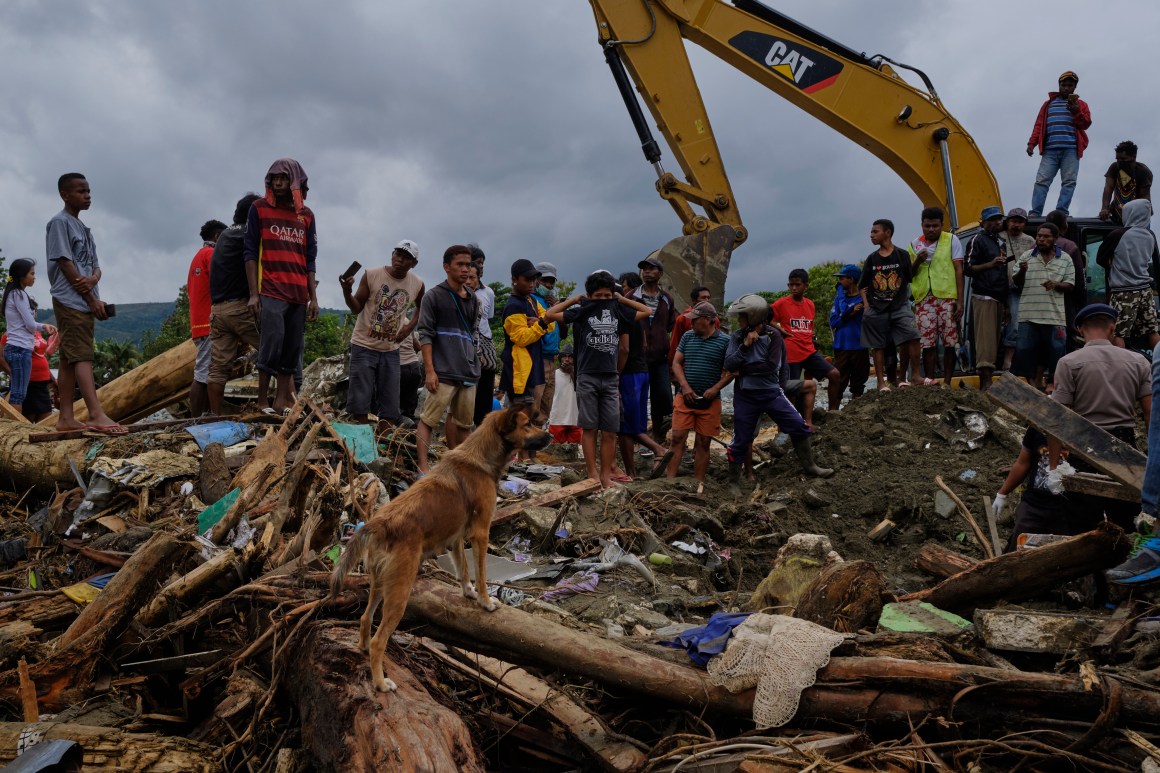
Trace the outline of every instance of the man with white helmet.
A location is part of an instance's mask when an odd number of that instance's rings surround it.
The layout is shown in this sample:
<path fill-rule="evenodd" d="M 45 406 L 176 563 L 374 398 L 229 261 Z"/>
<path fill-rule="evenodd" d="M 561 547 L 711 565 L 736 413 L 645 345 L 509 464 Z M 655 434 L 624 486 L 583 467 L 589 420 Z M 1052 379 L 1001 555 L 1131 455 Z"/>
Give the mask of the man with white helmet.
<path fill-rule="evenodd" d="M 724 369 L 736 374 L 734 389 L 734 436 L 728 451 L 730 489 L 739 494 L 739 480 L 748 449 L 756 434 L 757 425 L 762 415 L 769 415 L 781 431 L 789 435 L 802 468 L 807 474 L 817 477 L 829 477 L 834 470 L 820 467 L 814 461 L 811 438 L 813 433 L 784 393 L 789 374 L 784 340 L 780 332 L 768 324 L 769 304 L 758 295 L 750 294 L 741 297 L 729 307 L 728 313 L 738 319 L 737 329 L 731 334 L 724 362 Z"/>

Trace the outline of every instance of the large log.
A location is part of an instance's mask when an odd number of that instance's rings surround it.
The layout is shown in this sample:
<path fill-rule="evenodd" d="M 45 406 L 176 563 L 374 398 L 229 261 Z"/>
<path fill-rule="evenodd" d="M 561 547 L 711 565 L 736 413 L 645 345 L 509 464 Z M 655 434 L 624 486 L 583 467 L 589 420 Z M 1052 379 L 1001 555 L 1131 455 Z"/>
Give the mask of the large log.
<path fill-rule="evenodd" d="M 357 647 L 357 632 L 327 625 L 315 625 L 295 652 L 287 688 L 301 716 L 302 744 L 313 757 L 318 770 L 343 770 L 351 773 L 390 771 L 485 771 L 485 767 L 462 720 L 456 713 L 436 702 L 413 674 L 390 661 L 387 667 L 399 690 L 391 693 L 377 693 L 370 682 L 367 656 Z"/>
<path fill-rule="evenodd" d="M 1127 548 L 1122 530 L 1109 523 L 1103 523 L 1095 530 L 1037 548 L 1004 554 L 981 562 L 931 588 L 901 597 L 901 601 L 926 601 L 942 609 L 968 615 L 976 608 L 1001 600 L 1014 601 L 1029 598 L 1058 586 L 1062 582 L 1114 566 L 1124 558 Z"/>
<path fill-rule="evenodd" d="M 40 733 L 43 741 L 68 740 L 78 743 L 83 750 L 84 771 L 132 771 L 143 773 L 209 773 L 221 770 L 215 746 L 199 743 L 180 737 L 141 733 L 129 733 L 115 728 L 63 723 L 44 723 L 0 722 L 0 763 L 8 763 L 16 758 L 23 734 L 30 729 Z"/>
<path fill-rule="evenodd" d="M 83 457 L 91 441 L 84 439 L 35 444 L 29 442 L 30 435 L 40 432 L 42 427 L 0 419 L 0 480 L 11 489 L 22 490 L 29 486 L 50 490 L 59 483 L 76 485 L 69 463 L 71 457 L 82 472 L 88 467 Z"/>
<path fill-rule="evenodd" d="M 191 339 L 155 357 L 98 389 L 97 396 L 105 413 L 115 421 L 127 420 L 145 407 L 165 407 L 162 403 L 167 399 L 179 394 L 192 383 L 196 351 L 196 346 Z M 89 416 L 82 400 L 74 403 L 75 416 L 80 421 L 87 421 Z M 56 415 L 39 422 L 41 426 L 56 426 Z"/>
<path fill-rule="evenodd" d="M 1055 437 L 1077 457 L 1136 492 L 1142 489 L 1146 457 L 1130 445 L 1111 435 L 1082 416 L 1050 398 L 1008 373 L 997 379 L 986 394 L 995 402 L 1023 418 L 1044 434 Z"/>
<path fill-rule="evenodd" d="M 998 694 L 1004 704 L 1029 717 L 1094 718 L 1103 709 L 1103 697 L 1098 689 L 1088 689 L 1078 676 L 1014 672 L 998 668 L 947 663 L 925 663 L 885 657 L 835 658 L 819 672 L 817 684 L 803 692 L 796 720 L 819 718 L 854 723 L 869 721 L 906 722 L 911 717 L 934 713 L 946 714 L 956 705 L 955 716 L 970 714 L 983 721 L 1002 722 L 1009 717 L 994 709 Z M 673 704 L 743 717 L 752 715 L 753 690 L 735 694 L 710 684 L 705 672 L 625 647 L 503 605 L 491 614 L 461 596 L 458 588 L 420 577 L 408 603 L 408 614 L 427 621 L 426 634 L 467 649 L 501 655 L 508 662 L 533 665 L 579 675 L 656 700 L 659 705 Z M 1160 692 L 1123 685 L 1121 719 L 1153 723 L 1160 712 Z M 974 685 L 984 689 L 961 692 Z"/>

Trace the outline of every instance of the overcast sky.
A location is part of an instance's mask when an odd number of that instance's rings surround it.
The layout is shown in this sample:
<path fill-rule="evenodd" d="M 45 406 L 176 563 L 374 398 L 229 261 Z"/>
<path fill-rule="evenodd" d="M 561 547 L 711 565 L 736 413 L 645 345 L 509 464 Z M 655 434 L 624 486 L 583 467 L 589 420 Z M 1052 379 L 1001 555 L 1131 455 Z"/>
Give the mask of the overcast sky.
<path fill-rule="evenodd" d="M 298 158 L 310 177 L 309 203 L 318 216 L 320 300 L 325 307 L 342 305 L 336 277 L 354 258 L 366 265 L 384 263 L 398 239 L 414 239 L 422 249 L 418 271 L 430 284 L 442 280 L 440 255 L 448 244 L 477 240 L 489 254 L 489 280 L 503 279 L 511 259 L 555 261 L 565 278 L 580 279 L 593 268 L 625 269 L 679 232 L 679 221 L 660 197 L 597 44 L 592 12 L 584 0 L 400 0 L 133 2 L 118 0 L 5 0 L 0 31 L 4 68 L 4 109 L 0 113 L 0 241 L 4 256 L 44 258 L 44 224 L 61 207 L 54 180 L 64 171 L 82 171 L 91 181 L 95 203 L 83 219 L 93 228 L 104 272 L 101 297 L 119 303 L 172 300 L 183 283 L 205 219 L 229 221 L 237 198 L 258 189 L 272 159 Z M 1114 5 L 1056 0 L 1039 20 L 1013 3 L 886 0 L 878 3 L 783 0 L 777 8 L 857 50 L 883 54 L 926 70 L 949 109 L 976 139 L 1000 182 L 1004 207 L 1028 206 L 1037 162 L 1023 154 L 1037 109 L 1063 69 L 1074 69 L 1093 114 L 1090 154 L 1083 159 L 1073 214 L 1094 215 L 1114 144 L 1128 137 L 1140 144 L 1140 161 L 1153 162 L 1158 142 L 1151 77 L 1160 56 L 1145 45 L 1123 43 L 1160 24 L 1160 4 L 1139 0 Z M 861 260 L 868 251 L 868 225 L 876 217 L 894 218 L 902 238 L 916 235 L 921 203 L 887 167 L 866 152 L 695 46 L 689 49 L 750 239 L 734 256 L 725 295 L 783 287 L 787 270 L 828 260 Z"/>

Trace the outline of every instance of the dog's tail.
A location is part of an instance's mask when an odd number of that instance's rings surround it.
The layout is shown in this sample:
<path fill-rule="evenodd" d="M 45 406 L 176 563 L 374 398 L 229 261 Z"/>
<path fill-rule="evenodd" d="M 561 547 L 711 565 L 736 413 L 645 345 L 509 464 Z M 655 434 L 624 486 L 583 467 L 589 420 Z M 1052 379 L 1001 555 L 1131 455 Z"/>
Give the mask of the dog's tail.
<path fill-rule="evenodd" d="M 330 582 L 330 599 L 335 599 L 342 591 L 345 577 L 353 570 L 364 557 L 369 529 L 367 525 L 359 529 L 347 543 L 341 554 L 339 559 L 334 568 Z"/>

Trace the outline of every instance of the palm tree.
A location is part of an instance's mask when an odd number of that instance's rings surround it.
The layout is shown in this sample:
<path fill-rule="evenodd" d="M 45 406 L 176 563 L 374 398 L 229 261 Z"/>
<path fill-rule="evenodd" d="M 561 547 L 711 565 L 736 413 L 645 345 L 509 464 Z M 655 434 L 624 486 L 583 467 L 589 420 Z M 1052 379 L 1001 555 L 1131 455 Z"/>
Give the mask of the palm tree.
<path fill-rule="evenodd" d="M 139 365 L 141 360 L 140 352 L 132 342 L 109 340 L 97 341 L 94 363 L 94 375 L 98 384 L 104 384 L 126 373 Z"/>

